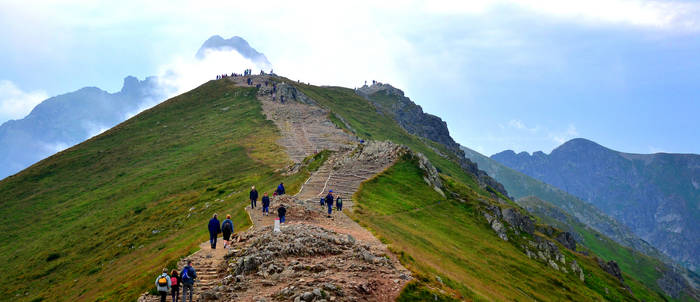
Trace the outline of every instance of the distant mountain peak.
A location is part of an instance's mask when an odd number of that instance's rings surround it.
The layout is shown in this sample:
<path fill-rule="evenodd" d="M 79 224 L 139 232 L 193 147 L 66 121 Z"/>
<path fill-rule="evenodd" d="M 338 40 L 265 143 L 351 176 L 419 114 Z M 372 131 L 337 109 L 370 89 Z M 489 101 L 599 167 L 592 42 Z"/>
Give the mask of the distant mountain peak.
<path fill-rule="evenodd" d="M 214 35 L 206 40 L 196 53 L 196 59 L 204 59 L 207 50 L 214 51 L 220 51 L 235 50 L 244 57 L 264 68 L 269 68 L 271 65 L 266 56 L 250 46 L 246 40 L 238 36 L 234 36 L 228 39 L 225 39 L 218 35 Z"/>

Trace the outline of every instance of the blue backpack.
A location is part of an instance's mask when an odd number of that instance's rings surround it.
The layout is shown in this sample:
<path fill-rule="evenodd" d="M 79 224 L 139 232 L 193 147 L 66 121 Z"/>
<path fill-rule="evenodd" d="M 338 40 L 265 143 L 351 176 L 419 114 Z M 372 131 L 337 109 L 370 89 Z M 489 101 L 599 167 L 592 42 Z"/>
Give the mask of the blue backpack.
<path fill-rule="evenodd" d="M 181 278 L 183 281 L 187 281 L 191 280 L 191 277 L 189 275 L 189 268 L 187 267 L 186 266 L 182 272 L 182 274 Z"/>

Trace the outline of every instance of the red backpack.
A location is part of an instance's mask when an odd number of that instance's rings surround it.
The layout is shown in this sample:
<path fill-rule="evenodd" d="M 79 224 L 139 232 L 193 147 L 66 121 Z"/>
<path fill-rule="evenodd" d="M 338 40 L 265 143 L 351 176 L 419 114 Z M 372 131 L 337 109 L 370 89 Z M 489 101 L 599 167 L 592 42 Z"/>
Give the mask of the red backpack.
<path fill-rule="evenodd" d="M 177 277 L 173 277 L 175 276 L 171 277 L 171 286 L 176 286 L 178 284 L 177 279 Z"/>

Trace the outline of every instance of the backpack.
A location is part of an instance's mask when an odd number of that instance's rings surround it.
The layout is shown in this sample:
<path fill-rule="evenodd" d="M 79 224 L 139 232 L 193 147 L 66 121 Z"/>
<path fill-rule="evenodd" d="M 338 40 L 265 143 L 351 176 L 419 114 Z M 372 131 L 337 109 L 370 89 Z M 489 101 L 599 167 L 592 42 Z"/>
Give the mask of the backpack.
<path fill-rule="evenodd" d="M 177 277 L 173 277 L 175 276 L 171 277 L 171 285 L 173 286 L 177 286 L 178 284 L 178 282 Z"/>
<path fill-rule="evenodd" d="M 234 231 L 231 229 L 233 229 L 231 223 L 227 221 L 228 222 L 225 222 L 222 229 L 225 231 L 230 232 Z"/>
<path fill-rule="evenodd" d="M 184 281 L 189 281 L 190 279 L 189 273 L 189 269 L 187 267 L 182 271 L 181 278 Z"/>
<path fill-rule="evenodd" d="M 158 280 L 158 285 L 161 287 L 166 287 L 168 286 L 168 282 L 167 277 L 168 276 L 162 275 L 161 276 Z"/>

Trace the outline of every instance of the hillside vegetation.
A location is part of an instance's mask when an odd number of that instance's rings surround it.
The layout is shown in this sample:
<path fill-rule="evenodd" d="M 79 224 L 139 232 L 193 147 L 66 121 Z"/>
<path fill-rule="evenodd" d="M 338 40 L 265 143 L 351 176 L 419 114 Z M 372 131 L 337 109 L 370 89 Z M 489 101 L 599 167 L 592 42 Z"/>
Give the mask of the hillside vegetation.
<path fill-rule="evenodd" d="M 226 81 L 211 81 L 194 90 L 169 100 L 133 118 L 94 138 L 42 161 L 0 183 L 0 268 L 6 281 L 0 285 L 4 297 L 11 297 L 15 300 L 131 300 L 152 285 L 152 277 L 165 265 L 174 266 L 178 258 L 187 255 L 207 238 L 206 222 L 215 211 L 222 215 L 231 212 L 237 230 L 250 225 L 244 210 L 250 185 L 255 184 L 261 189 L 270 191 L 282 180 L 292 193 L 309 173 L 304 171 L 292 176 L 284 177 L 275 171 L 287 165 L 286 153 L 275 143 L 278 135 L 273 123 L 264 119 L 253 88 L 236 88 Z"/>
<path fill-rule="evenodd" d="M 207 238 L 206 223 L 212 213 L 232 214 L 237 231 L 251 224 L 244 210 L 250 185 L 256 185 L 261 192 L 270 191 L 281 181 L 285 181 L 288 193 L 294 193 L 328 154 L 323 152 L 296 173 L 288 175 L 289 158 L 277 142 L 279 132 L 274 123 L 265 119 L 254 88 L 235 87 L 228 79 L 210 82 L 148 110 L 96 137 L 53 156 L 0 182 L 0 268 L 6 280 L 0 287 L 3 296 L 19 301 L 90 300 L 129 301 L 153 286 L 153 278 L 163 266 L 174 267 L 180 258 L 191 253 Z M 450 299 L 523 300 L 659 300 L 663 299 L 626 274 L 625 279 L 633 293 L 623 288 L 618 280 L 601 269 L 592 256 L 584 256 L 553 243 L 568 260 L 576 259 L 586 275 L 584 282 L 575 274 L 561 272 L 527 256 L 522 249 L 535 235 L 544 239 L 544 234 L 508 233 L 509 241 L 501 240 L 483 217 L 483 207 L 507 207 L 522 211 L 504 196 L 479 185 L 474 176 L 461 168 L 457 156 L 438 143 L 409 134 L 393 119 L 384 115 L 351 89 L 294 84 L 316 103 L 330 110 L 329 116 L 338 126 L 364 139 L 391 140 L 424 154 L 437 169 L 446 195 L 440 194 L 424 181 L 424 172 L 414 157 L 406 157 L 377 177 L 365 183 L 355 197 L 358 212 L 352 215 L 390 244 L 399 257 L 418 277 L 404 289 L 400 300 Z"/>

